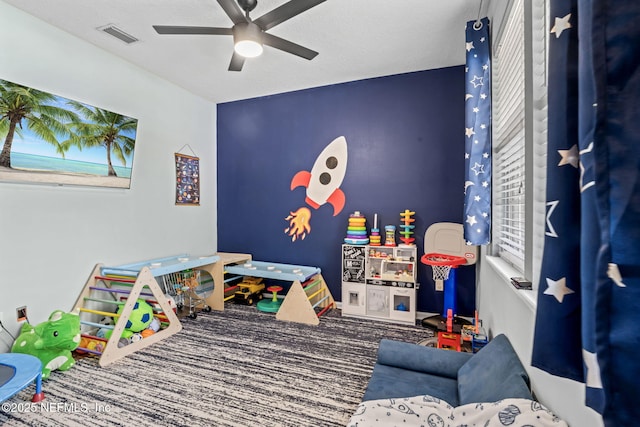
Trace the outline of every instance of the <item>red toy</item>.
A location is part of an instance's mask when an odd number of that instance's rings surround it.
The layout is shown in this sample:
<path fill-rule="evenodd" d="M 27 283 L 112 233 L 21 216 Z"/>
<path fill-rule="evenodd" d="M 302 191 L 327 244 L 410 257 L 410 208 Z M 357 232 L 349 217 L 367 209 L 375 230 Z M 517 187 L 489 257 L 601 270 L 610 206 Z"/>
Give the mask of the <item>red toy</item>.
<path fill-rule="evenodd" d="M 461 349 L 461 341 L 460 325 L 454 325 L 453 320 L 453 313 L 452 309 L 447 309 L 446 331 L 439 330 L 438 335 L 437 348 L 459 351 L 460 353 Z"/>

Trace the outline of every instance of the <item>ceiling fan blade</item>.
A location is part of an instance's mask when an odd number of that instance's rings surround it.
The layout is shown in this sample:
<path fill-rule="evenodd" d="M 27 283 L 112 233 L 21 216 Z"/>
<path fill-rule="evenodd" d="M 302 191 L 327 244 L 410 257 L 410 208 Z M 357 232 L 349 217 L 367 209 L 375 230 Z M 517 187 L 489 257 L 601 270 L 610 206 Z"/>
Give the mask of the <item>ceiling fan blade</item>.
<path fill-rule="evenodd" d="M 247 18 L 242 10 L 239 6 L 236 0 L 217 0 L 220 5 L 231 20 L 234 24 L 245 23 L 247 22 Z"/>
<path fill-rule="evenodd" d="M 228 71 L 241 71 L 244 63 L 245 62 L 245 58 L 234 51 L 229 66 Z"/>
<path fill-rule="evenodd" d="M 158 34 L 167 34 L 190 35 L 234 35 L 231 28 L 203 27 L 191 26 L 172 26 L 154 25 L 153 27 Z"/>
<path fill-rule="evenodd" d="M 327 0 L 290 0 L 290 1 L 274 9 L 258 18 L 253 21 L 255 23 L 265 31 L 299 14 Z"/>
<path fill-rule="evenodd" d="M 267 45 L 286 52 L 296 55 L 309 60 L 313 59 L 314 57 L 318 55 L 318 52 L 312 50 L 302 46 L 281 38 L 268 33 L 263 33 L 262 38 L 263 44 Z"/>

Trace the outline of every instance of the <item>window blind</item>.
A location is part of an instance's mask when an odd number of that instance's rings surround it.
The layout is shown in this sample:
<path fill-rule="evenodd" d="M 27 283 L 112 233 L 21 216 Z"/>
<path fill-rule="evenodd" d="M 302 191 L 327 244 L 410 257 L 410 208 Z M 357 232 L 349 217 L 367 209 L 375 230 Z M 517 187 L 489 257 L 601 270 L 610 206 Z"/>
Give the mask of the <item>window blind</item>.
<path fill-rule="evenodd" d="M 494 81 L 493 105 L 494 164 L 493 168 L 495 175 L 493 200 L 494 206 L 493 252 L 524 273 L 526 204 L 525 191 L 525 68 L 524 9 L 523 0 L 516 0 L 512 5 L 495 51 L 493 75 Z"/>
<path fill-rule="evenodd" d="M 532 131 L 533 148 L 532 175 L 532 189 L 533 207 L 532 211 L 533 233 L 531 240 L 531 267 L 532 273 L 527 275 L 536 286 L 539 282 L 543 251 L 546 222 L 546 187 L 548 114 L 547 113 L 547 47 L 549 30 L 548 21 L 548 2 L 543 0 L 534 0 L 532 4 L 531 14 L 532 28 L 531 32 L 532 36 L 531 44 L 532 48 L 532 96 L 533 100 Z"/>

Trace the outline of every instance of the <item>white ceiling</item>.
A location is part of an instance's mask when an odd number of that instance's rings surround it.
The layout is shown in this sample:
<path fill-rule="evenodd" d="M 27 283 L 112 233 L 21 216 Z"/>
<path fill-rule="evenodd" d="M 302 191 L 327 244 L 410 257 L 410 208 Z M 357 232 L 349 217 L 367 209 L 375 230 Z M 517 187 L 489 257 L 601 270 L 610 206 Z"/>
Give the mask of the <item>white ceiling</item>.
<path fill-rule="evenodd" d="M 232 23 L 215 0 L 3 0 L 3 1 L 139 66 L 191 92 L 216 103 L 231 101 L 368 78 L 459 65 L 465 62 L 464 26 L 466 22 L 477 18 L 481 0 L 329 0 L 269 30 L 272 34 L 319 52 L 318 56 L 310 61 L 266 46 L 263 55 L 254 59 L 247 59 L 241 72 L 227 71 L 233 48 L 232 36 L 206 35 L 158 35 L 151 25 L 181 25 L 231 27 Z M 140 41 L 129 45 L 97 29 L 111 23 Z M 258 0 L 258 6 L 249 14 L 254 20 L 287 0 Z"/>

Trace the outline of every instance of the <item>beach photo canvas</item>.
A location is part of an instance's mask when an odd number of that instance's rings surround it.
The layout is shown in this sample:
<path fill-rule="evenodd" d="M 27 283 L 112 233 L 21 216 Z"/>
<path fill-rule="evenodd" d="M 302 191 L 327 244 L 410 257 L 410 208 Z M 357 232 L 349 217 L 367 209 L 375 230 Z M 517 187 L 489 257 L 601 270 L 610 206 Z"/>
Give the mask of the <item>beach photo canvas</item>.
<path fill-rule="evenodd" d="M 137 119 L 15 83 L 0 79 L 0 182 L 53 184 L 58 185 L 76 185 L 121 188 L 130 189 L 137 128 Z"/>

